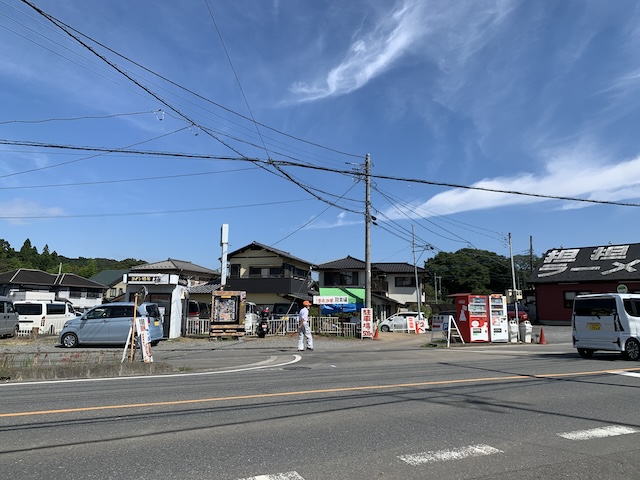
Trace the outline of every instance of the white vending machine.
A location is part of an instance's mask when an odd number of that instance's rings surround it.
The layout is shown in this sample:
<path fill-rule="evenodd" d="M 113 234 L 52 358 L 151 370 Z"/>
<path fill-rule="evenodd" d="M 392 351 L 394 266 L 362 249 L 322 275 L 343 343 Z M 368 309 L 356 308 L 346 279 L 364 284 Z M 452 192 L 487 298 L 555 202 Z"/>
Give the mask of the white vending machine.
<path fill-rule="evenodd" d="M 508 342 L 508 322 L 506 300 L 505 296 L 498 294 L 492 294 L 489 296 L 490 310 L 490 342 Z"/>

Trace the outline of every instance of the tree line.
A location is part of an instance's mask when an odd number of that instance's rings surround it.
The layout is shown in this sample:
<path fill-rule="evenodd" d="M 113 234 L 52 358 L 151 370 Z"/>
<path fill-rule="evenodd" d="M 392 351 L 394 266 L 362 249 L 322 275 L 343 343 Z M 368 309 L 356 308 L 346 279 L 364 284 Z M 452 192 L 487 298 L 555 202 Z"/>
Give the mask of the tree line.
<path fill-rule="evenodd" d="M 503 293 L 507 290 L 513 288 L 513 278 L 510 258 L 502 256 L 490 251 L 468 248 L 464 248 L 453 253 L 447 252 L 440 252 L 434 257 L 424 262 L 424 273 L 425 293 L 428 298 L 436 299 L 436 285 L 438 289 L 437 296 L 439 300 L 446 300 L 447 295 L 457 293 L 485 294 L 494 293 Z M 532 255 L 515 255 L 513 259 L 516 289 L 523 290 L 530 288 L 529 277 L 542 258 Z"/>
<path fill-rule="evenodd" d="M 60 255 L 55 251 L 51 252 L 49 246 L 45 245 L 41 253 L 27 238 L 19 250 L 13 249 L 8 241 L 0 238 L 0 273 L 21 268 L 41 270 L 50 273 L 73 273 L 88 279 L 101 271 L 108 270 L 127 269 L 133 266 L 148 263 L 143 260 L 129 258 L 121 261 L 103 258 L 71 258 Z"/>
<path fill-rule="evenodd" d="M 424 262 L 424 291 L 428 299 L 435 299 L 437 286 L 437 298 L 444 301 L 447 295 L 457 293 L 487 294 L 492 293 L 501 293 L 513 287 L 511 259 L 489 251 L 469 248 L 464 248 L 455 252 L 440 252 L 435 256 Z M 133 266 L 148 263 L 143 260 L 130 258 L 120 261 L 103 258 L 71 258 L 59 255 L 55 250 L 51 252 L 49 246 L 45 245 L 41 253 L 27 238 L 19 250 L 13 249 L 7 240 L 0 239 L 0 273 L 21 268 L 36 269 L 51 273 L 72 273 L 89 278 L 103 270 L 128 269 Z M 530 287 L 529 277 L 541 259 L 534 255 L 514 255 L 514 265 L 516 289 L 526 290 Z"/>

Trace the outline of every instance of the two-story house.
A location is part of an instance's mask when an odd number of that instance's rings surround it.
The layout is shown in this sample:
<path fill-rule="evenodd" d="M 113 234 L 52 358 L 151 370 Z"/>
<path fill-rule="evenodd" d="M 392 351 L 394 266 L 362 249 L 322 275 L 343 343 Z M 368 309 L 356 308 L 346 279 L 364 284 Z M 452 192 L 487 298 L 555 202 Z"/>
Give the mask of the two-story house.
<path fill-rule="evenodd" d="M 311 301 L 313 296 L 318 294 L 315 282 L 312 278 L 312 270 L 315 266 L 310 262 L 294 256 L 289 253 L 254 241 L 243 247 L 228 254 L 229 273 L 225 290 L 247 292 L 247 300 L 256 304 L 261 308 L 267 307 L 271 308 L 275 303 Z"/>
<path fill-rule="evenodd" d="M 417 304 L 418 292 L 422 293 L 422 285 L 416 286 L 415 266 L 405 263 L 387 263 L 381 262 L 371 264 L 371 300 L 376 316 L 384 318 L 396 312 L 399 308 Z M 318 266 L 320 295 L 327 296 L 347 296 L 350 303 L 345 306 L 327 307 L 325 313 L 340 313 L 340 311 L 357 311 L 364 306 L 365 300 L 366 266 L 365 262 L 348 255 L 347 257 L 322 264 Z M 418 279 L 421 279 L 424 271 L 422 268 L 418 268 Z"/>

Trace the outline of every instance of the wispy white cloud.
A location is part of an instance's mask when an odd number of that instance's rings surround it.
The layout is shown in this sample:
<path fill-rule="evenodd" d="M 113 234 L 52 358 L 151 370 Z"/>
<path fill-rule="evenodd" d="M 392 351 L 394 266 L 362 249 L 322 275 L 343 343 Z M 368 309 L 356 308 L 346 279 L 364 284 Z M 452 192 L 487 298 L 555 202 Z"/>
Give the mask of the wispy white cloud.
<path fill-rule="evenodd" d="M 561 197 L 580 198 L 607 201 L 620 201 L 640 198 L 640 156 L 615 164 L 604 165 L 578 158 L 554 159 L 547 163 L 545 171 L 539 175 L 527 173 L 481 180 L 470 186 L 500 191 L 515 191 Z M 409 206 L 402 207 L 403 211 L 399 213 L 397 208 L 390 209 L 385 215 L 393 219 L 412 217 L 427 217 L 500 208 L 507 206 L 530 204 L 551 200 L 541 197 L 490 192 L 470 189 L 453 189 L 437 195 L 424 202 L 414 202 Z M 593 204 L 581 202 L 569 202 L 561 204 L 560 209 L 585 207 Z"/>
<path fill-rule="evenodd" d="M 390 15 L 383 17 L 371 33 L 367 33 L 363 30 L 359 36 L 353 40 L 344 59 L 321 78 L 308 82 L 297 82 L 291 88 L 292 93 L 302 102 L 316 100 L 327 97 L 349 93 L 361 87 L 374 78 L 387 70 L 410 49 L 412 45 L 425 35 L 426 31 L 420 20 L 421 2 L 414 0 L 406 0 L 394 8 Z"/>
<path fill-rule="evenodd" d="M 333 220 L 329 221 L 320 221 L 314 222 L 306 227 L 305 229 L 326 229 L 349 226 L 358 224 L 363 223 L 363 219 L 352 218 L 348 218 L 347 212 L 340 212 Z"/>
<path fill-rule="evenodd" d="M 35 217 L 39 216 L 48 217 L 64 214 L 64 210 L 58 207 L 44 206 L 36 202 L 21 198 L 15 198 L 6 202 L 0 202 L 1 219 L 12 225 L 24 225 L 32 222 L 36 219 L 26 219 L 23 217 Z"/>

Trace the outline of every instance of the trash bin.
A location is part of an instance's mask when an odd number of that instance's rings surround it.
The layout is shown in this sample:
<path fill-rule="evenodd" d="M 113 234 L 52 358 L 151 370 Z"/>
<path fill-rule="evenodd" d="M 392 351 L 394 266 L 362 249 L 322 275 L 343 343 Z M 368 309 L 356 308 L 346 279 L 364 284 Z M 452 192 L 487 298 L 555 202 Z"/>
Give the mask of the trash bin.
<path fill-rule="evenodd" d="M 516 321 L 514 320 L 510 320 L 509 323 L 509 328 L 508 332 L 509 342 L 512 343 L 517 343 L 518 339 L 518 325 Z"/>
<path fill-rule="evenodd" d="M 525 343 L 531 343 L 532 335 L 532 326 L 530 322 L 531 321 L 525 320 L 520 323 L 519 327 L 520 337 L 521 341 Z"/>

